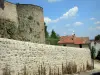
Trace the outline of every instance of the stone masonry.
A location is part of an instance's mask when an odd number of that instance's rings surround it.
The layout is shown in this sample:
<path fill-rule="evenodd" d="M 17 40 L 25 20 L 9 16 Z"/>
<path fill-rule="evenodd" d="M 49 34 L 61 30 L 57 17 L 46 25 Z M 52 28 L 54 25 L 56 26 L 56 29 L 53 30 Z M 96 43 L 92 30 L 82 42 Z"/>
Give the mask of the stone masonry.
<path fill-rule="evenodd" d="M 60 73 L 62 68 L 62 62 L 63 64 L 63 65 L 70 62 L 75 62 L 77 66 L 78 71 L 82 70 L 84 64 L 84 68 L 86 68 L 87 62 L 91 65 L 91 61 L 90 50 L 87 48 L 76 48 L 70 47 L 56 46 L 48 45 L 33 43 L 19 41 L 13 40 L 8 39 L 0 38 L 0 75 L 2 75 L 3 71 L 3 67 L 4 69 L 6 65 L 8 65 L 10 69 L 11 73 L 11 75 L 22 75 L 23 69 L 25 65 L 27 67 L 27 71 L 29 74 L 30 75 L 36 75 L 37 71 L 38 71 L 38 67 L 42 65 L 40 64 L 44 64 L 46 68 L 46 75 L 48 75 L 49 71 L 49 67 L 51 67 L 51 70 L 56 72 L 58 69 L 59 68 Z M 35 74 L 32 73 L 34 72 Z"/>
<path fill-rule="evenodd" d="M 1 38 L 16 39 L 14 40 L 28 41 L 36 43 L 45 43 L 45 38 L 44 27 L 44 23 L 43 8 L 41 7 L 36 5 L 26 4 L 16 4 L 16 5 L 12 3 L 8 2 L 5 2 L 5 5 L 4 3 L 5 7 L 3 11 L 0 7 L 0 36 Z"/>

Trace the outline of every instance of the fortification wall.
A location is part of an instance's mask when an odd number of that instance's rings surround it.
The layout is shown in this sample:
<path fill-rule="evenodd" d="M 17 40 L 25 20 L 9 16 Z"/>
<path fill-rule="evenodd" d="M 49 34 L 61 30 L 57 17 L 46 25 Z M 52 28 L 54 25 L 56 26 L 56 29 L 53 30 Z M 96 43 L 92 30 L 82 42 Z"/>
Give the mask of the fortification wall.
<path fill-rule="evenodd" d="M 3 11 L 0 7 L 0 37 L 4 38 L 15 39 L 15 40 L 28 41 L 36 43 L 45 43 L 45 39 L 44 26 L 44 21 L 43 12 L 43 8 L 40 7 L 35 5 L 25 4 L 17 4 L 17 5 L 7 2 L 5 2 L 5 7 Z"/>
<path fill-rule="evenodd" d="M 76 63 L 78 71 L 83 71 L 83 67 L 86 70 L 87 61 L 91 66 L 91 63 L 90 50 L 85 48 L 74 48 L 70 47 L 56 46 L 40 44 L 25 42 L 13 40 L 8 39 L 0 38 L 0 75 L 2 75 L 3 71 L 3 68 L 5 68 L 5 65 L 8 65 L 9 69 L 10 67 L 11 75 L 22 75 L 23 71 L 24 66 L 26 66 L 26 69 L 24 69 L 25 70 L 27 71 L 29 75 L 42 75 L 38 73 L 40 73 L 40 71 L 39 69 L 45 70 L 42 72 L 46 71 L 46 74 L 41 74 L 44 75 L 51 75 L 48 73 L 53 72 L 58 72 L 59 69 L 59 73 L 62 73 L 62 64 L 63 66 L 67 63 L 72 62 Z M 45 67 L 45 68 L 43 67 L 44 65 Z M 42 63 L 42 67 L 41 65 Z M 63 68 L 64 70 L 64 67 Z"/>
<path fill-rule="evenodd" d="M 13 4 L 8 2 L 6 2 L 4 3 L 5 7 L 3 11 L 0 7 L 0 37 L 5 38 L 14 39 L 15 35 L 17 34 L 18 24 L 18 17 L 16 7 L 17 6 Z"/>
<path fill-rule="evenodd" d="M 18 39 L 25 41 L 29 41 L 37 43 L 45 43 L 44 27 L 44 22 L 43 18 L 44 20 L 43 15 L 43 8 L 40 7 L 35 5 L 18 4 L 17 7 L 18 16 L 19 24 L 19 30 L 17 31 L 19 31 L 18 35 L 19 33 L 19 38 Z"/>
<path fill-rule="evenodd" d="M 8 20 L 13 21 L 17 23 L 18 21 L 18 17 L 16 7 L 16 5 L 9 2 L 5 2 L 4 5 L 5 7 L 3 11 L 0 7 L 0 19 L 6 19 L 4 20 L 8 19 L 6 20 L 10 19 Z"/>

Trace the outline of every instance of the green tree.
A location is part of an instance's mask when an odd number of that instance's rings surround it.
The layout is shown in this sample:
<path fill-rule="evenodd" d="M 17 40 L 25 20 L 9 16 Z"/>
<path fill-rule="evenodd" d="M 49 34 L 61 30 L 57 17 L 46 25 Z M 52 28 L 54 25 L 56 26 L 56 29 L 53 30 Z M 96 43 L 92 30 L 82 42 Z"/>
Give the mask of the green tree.
<path fill-rule="evenodd" d="M 100 40 L 100 34 L 96 36 L 95 35 L 95 40 Z"/>
<path fill-rule="evenodd" d="M 45 38 L 48 38 L 49 36 L 49 34 L 47 30 L 47 26 L 45 22 L 44 21 L 45 31 Z"/>
<path fill-rule="evenodd" d="M 92 45 L 91 54 L 92 59 L 96 58 L 95 57 L 95 53 L 96 51 L 94 47 Z"/>
<path fill-rule="evenodd" d="M 19 5 L 21 3 L 16 3 L 16 5 Z"/>
<path fill-rule="evenodd" d="M 59 37 L 59 36 L 53 29 L 52 31 L 50 37 L 48 31 L 47 30 L 47 26 L 45 22 L 44 24 L 45 28 L 45 34 L 46 44 L 54 45 L 58 45 Z"/>
<path fill-rule="evenodd" d="M 50 44 L 53 45 L 58 45 L 59 37 L 60 37 L 53 29 L 51 33 L 51 34 L 48 40 L 49 40 Z"/>
<path fill-rule="evenodd" d="M 58 34 L 56 34 L 58 40 L 60 37 L 60 35 Z"/>
<path fill-rule="evenodd" d="M 91 56 L 93 65 L 93 69 L 94 69 L 94 65 L 95 53 L 96 51 L 94 47 L 92 45 L 91 52 Z"/>
<path fill-rule="evenodd" d="M 50 36 L 52 38 L 58 39 L 56 38 L 58 38 L 56 33 L 53 29 Z"/>

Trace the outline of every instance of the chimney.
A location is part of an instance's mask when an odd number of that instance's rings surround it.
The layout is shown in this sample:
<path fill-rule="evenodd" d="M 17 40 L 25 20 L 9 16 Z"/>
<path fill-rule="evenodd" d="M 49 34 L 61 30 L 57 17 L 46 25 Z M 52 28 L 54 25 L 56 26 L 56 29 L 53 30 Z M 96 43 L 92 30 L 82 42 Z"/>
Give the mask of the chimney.
<path fill-rule="evenodd" d="M 75 36 L 75 32 L 73 30 L 72 36 Z"/>

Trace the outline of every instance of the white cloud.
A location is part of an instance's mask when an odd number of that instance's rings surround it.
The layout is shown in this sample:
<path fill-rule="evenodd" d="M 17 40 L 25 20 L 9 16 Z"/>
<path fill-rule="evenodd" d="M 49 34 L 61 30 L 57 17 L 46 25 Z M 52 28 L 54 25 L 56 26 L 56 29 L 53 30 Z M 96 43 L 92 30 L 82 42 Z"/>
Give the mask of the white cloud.
<path fill-rule="evenodd" d="M 75 22 L 74 25 L 77 26 L 83 25 L 83 23 L 81 22 Z"/>
<path fill-rule="evenodd" d="M 64 14 L 60 17 L 54 20 L 50 19 L 49 17 L 45 17 L 44 20 L 46 23 L 55 23 L 63 19 L 66 19 L 76 16 L 78 11 L 78 7 L 76 6 L 70 9 Z"/>
<path fill-rule="evenodd" d="M 61 0 L 49 0 L 47 1 L 51 3 L 54 2 L 63 1 Z"/>
<path fill-rule="evenodd" d="M 76 16 L 76 15 L 78 11 L 78 7 L 76 6 L 70 9 L 69 10 L 69 11 L 64 14 L 63 13 L 63 17 L 62 15 L 59 19 L 68 18 Z"/>
<path fill-rule="evenodd" d="M 46 23 L 47 24 L 51 22 L 51 19 L 47 17 L 45 17 L 44 20 Z"/>
<path fill-rule="evenodd" d="M 100 21 L 96 21 L 98 22 L 95 22 L 95 24 L 100 24 Z"/>
<path fill-rule="evenodd" d="M 90 18 L 90 20 L 95 20 L 97 18 L 92 18 L 94 17 Z"/>

